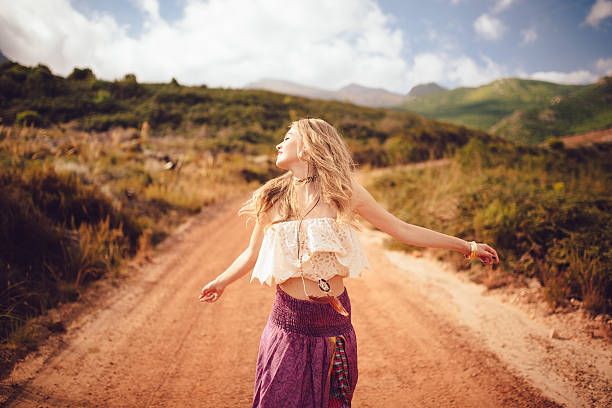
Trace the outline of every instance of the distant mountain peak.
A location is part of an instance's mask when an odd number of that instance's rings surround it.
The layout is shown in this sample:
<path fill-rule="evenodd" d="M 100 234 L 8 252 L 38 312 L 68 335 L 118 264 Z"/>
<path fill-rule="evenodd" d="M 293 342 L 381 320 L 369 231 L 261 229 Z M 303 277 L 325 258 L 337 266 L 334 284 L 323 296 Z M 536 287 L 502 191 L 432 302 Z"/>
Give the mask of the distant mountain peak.
<path fill-rule="evenodd" d="M 436 92 L 445 91 L 448 89 L 441 86 L 434 82 L 431 82 L 423 84 L 419 84 L 411 88 L 407 96 L 418 96 Z"/>
<path fill-rule="evenodd" d="M 4 62 L 9 60 L 2 52 L 0 49 L 0 63 Z"/>
<path fill-rule="evenodd" d="M 363 86 L 355 83 L 351 83 L 339 89 L 342 90 L 352 90 L 363 89 L 367 88 Z"/>
<path fill-rule="evenodd" d="M 401 96 L 400 94 L 389 91 L 383 88 L 375 88 L 369 87 L 355 83 L 351 83 L 341 88 L 338 92 L 357 92 L 380 93 L 384 93 L 392 95 L 396 95 Z"/>

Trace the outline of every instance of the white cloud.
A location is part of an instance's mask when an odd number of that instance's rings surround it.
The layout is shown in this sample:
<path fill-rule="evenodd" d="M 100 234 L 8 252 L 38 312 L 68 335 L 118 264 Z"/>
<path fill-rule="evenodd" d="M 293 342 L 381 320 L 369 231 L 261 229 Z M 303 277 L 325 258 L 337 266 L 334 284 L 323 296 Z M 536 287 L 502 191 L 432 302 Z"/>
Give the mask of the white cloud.
<path fill-rule="evenodd" d="M 612 16 L 612 0 L 596 0 L 589 13 L 585 20 L 586 23 L 591 25 L 596 28 L 597 28 L 600 22 L 605 19 Z"/>
<path fill-rule="evenodd" d="M 497 13 L 502 11 L 506 9 L 512 4 L 514 0 L 497 0 L 496 3 L 493 8 L 493 13 Z"/>
<path fill-rule="evenodd" d="M 160 18 L 159 9 L 159 4 L 157 0 L 132 0 L 133 3 L 143 11 L 144 11 L 152 18 L 156 20 Z"/>
<path fill-rule="evenodd" d="M 479 16 L 475 21 L 473 25 L 476 32 L 482 37 L 488 40 L 495 40 L 501 37 L 501 36 L 505 30 L 505 26 L 500 20 L 485 13 Z"/>
<path fill-rule="evenodd" d="M 600 73 L 604 75 L 612 75 L 612 58 L 601 58 L 596 61 L 595 65 L 595 69 Z"/>
<path fill-rule="evenodd" d="M 429 20 L 422 20 L 425 28 L 411 38 L 414 44 L 420 44 L 429 43 L 428 49 L 433 49 L 450 52 L 455 51 L 461 48 L 461 45 L 458 39 L 457 32 L 461 32 L 462 28 L 461 26 L 452 26 L 450 23 L 446 28 L 440 27 Z"/>
<path fill-rule="evenodd" d="M 521 32 L 522 39 L 521 41 L 521 45 L 524 45 L 532 43 L 536 41 L 538 37 L 537 31 L 533 28 L 528 28 L 530 29 L 522 29 Z"/>
<path fill-rule="evenodd" d="M 159 4 L 157 0 L 132 0 L 144 14 L 143 31 L 136 36 L 129 36 L 127 27 L 120 26 L 112 15 L 100 13 L 85 16 L 73 8 L 69 0 L 40 1 L 24 0 L 17 2 L 4 2 L 0 10 L 0 48 L 10 58 L 30 66 L 42 62 L 59 74 L 65 75 L 71 72 L 74 66 L 89 67 L 101 78 L 114 79 L 132 71 L 143 82 L 165 82 L 176 76 L 180 83 L 238 87 L 266 76 L 326 88 L 338 88 L 351 82 L 403 91 L 406 86 L 406 72 L 410 69 L 401 56 L 404 49 L 403 32 L 392 25 L 393 17 L 384 14 L 374 0 L 358 0 L 294 2 L 279 0 L 240 1 L 236 0 L 188 0 L 182 3 L 184 8 L 181 19 L 169 23 L 159 17 Z"/>
<path fill-rule="evenodd" d="M 153 26 L 159 24 L 161 20 L 160 16 L 159 5 L 158 0 L 131 0 L 137 7 L 147 15 L 147 18 L 144 25 L 145 29 L 149 29 Z"/>
<path fill-rule="evenodd" d="M 598 76 L 587 70 L 576 70 L 578 71 L 566 72 L 549 71 L 545 72 L 536 72 L 529 75 L 529 78 L 557 83 L 572 84 L 585 84 L 595 82 L 598 78 Z"/>
<path fill-rule="evenodd" d="M 430 82 L 435 82 L 449 86 L 477 86 L 488 83 L 501 76 L 505 76 L 506 72 L 505 68 L 497 64 L 489 58 L 485 56 L 480 57 L 481 61 L 479 62 L 465 55 L 453 55 L 442 51 L 435 53 L 429 52 L 416 55 L 412 66 L 409 73 L 408 80 L 410 87 L 420 84 Z"/>

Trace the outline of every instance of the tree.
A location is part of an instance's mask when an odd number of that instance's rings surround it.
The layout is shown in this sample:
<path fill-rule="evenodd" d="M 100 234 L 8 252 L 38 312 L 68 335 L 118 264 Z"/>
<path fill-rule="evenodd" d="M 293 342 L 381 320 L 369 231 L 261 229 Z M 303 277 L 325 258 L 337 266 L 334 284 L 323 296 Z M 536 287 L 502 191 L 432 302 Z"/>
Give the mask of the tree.
<path fill-rule="evenodd" d="M 72 72 L 68 77 L 68 79 L 73 80 L 95 80 L 96 78 L 93 72 L 90 68 L 84 68 L 82 69 L 75 67 Z"/>

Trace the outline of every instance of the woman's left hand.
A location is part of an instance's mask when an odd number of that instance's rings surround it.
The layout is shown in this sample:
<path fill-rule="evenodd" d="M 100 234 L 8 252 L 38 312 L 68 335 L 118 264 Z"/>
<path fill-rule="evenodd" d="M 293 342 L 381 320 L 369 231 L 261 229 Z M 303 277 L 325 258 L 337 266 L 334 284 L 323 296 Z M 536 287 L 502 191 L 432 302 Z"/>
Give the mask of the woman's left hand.
<path fill-rule="evenodd" d="M 475 257 L 479 258 L 483 263 L 483 264 L 487 265 L 495 263 L 499 263 L 499 258 L 497 252 L 493 248 L 488 245 L 484 243 L 477 243 L 477 249 L 475 253 Z"/>

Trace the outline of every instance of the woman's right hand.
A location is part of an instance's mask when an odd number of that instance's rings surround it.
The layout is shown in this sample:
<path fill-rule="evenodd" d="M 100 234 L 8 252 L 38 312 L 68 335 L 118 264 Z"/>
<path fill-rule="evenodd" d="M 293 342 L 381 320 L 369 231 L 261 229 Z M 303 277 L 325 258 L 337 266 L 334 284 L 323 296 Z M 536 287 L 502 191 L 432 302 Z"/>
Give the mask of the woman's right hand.
<path fill-rule="evenodd" d="M 213 302 L 217 300 L 222 294 L 226 286 L 219 283 L 215 279 L 202 288 L 201 294 L 199 298 L 200 302 Z"/>
<path fill-rule="evenodd" d="M 499 258 L 497 253 L 495 249 L 484 243 L 477 243 L 477 250 L 474 256 L 481 260 L 482 264 L 489 265 L 495 263 L 499 263 Z"/>

